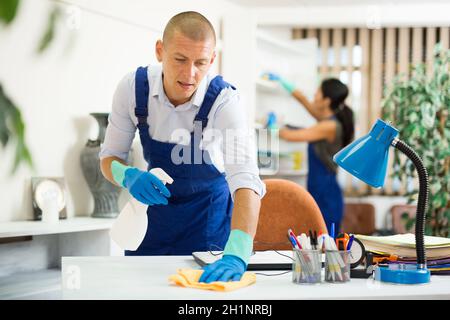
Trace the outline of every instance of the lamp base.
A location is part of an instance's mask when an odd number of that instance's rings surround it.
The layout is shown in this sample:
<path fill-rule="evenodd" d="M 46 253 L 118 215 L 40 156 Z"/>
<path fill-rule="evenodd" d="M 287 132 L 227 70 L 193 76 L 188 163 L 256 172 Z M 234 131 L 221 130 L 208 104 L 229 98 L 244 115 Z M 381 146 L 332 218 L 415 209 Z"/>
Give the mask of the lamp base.
<path fill-rule="evenodd" d="M 390 264 L 389 267 L 381 267 L 379 266 L 375 267 L 375 280 L 386 282 L 396 283 L 403 284 L 419 284 L 426 283 L 430 282 L 430 272 L 427 268 L 419 269 L 417 265 L 397 264 Z"/>

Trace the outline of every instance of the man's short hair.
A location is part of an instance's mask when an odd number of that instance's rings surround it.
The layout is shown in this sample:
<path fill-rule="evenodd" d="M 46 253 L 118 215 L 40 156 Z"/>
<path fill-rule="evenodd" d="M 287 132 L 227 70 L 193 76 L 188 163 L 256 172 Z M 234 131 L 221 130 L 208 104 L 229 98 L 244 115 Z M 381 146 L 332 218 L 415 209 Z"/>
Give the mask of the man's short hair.
<path fill-rule="evenodd" d="M 214 41 L 214 45 L 216 42 L 216 38 L 215 31 L 212 25 L 208 19 L 201 14 L 197 12 L 193 11 L 187 11 L 178 14 L 172 17 L 167 24 L 164 30 L 163 37 L 163 42 L 169 41 L 175 31 L 181 32 L 185 36 L 195 41 L 203 41 L 212 38 Z"/>

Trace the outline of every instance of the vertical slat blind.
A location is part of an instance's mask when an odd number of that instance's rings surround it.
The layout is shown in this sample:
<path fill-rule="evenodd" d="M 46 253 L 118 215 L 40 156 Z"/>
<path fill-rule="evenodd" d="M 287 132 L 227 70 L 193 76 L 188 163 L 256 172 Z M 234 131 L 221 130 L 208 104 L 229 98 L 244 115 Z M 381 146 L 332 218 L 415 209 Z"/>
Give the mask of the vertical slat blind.
<path fill-rule="evenodd" d="M 369 30 L 365 28 L 361 28 L 359 31 L 359 41 L 361 48 L 362 53 L 361 66 L 361 94 L 360 117 L 360 125 L 361 129 L 359 135 L 365 134 L 369 128 L 369 114 L 368 110 L 369 106 L 369 79 L 370 71 L 369 73 L 370 65 L 370 43 Z M 355 179 L 356 188 L 356 192 L 353 194 L 362 195 L 369 193 L 369 186 Z"/>
<path fill-rule="evenodd" d="M 369 76 L 370 85 L 369 118 L 369 125 L 373 124 L 380 116 L 380 108 L 382 96 L 382 88 L 383 82 L 382 77 L 383 69 L 382 64 L 383 46 L 382 36 L 384 31 L 380 29 L 376 29 L 371 31 L 371 48 L 370 71 L 370 78 Z M 380 194 L 381 190 L 379 189 L 371 188 L 371 194 Z"/>
<path fill-rule="evenodd" d="M 313 37 L 318 39 L 320 56 L 318 70 L 321 79 L 332 76 L 339 78 L 348 85 L 350 94 L 347 100 L 347 104 L 354 107 L 356 126 L 355 136 L 356 138 L 368 132 L 375 120 L 381 116 L 381 104 L 386 86 L 391 84 L 395 76 L 402 74 L 407 79 L 410 75 L 411 66 L 418 63 L 425 63 L 427 75 L 431 75 L 432 69 L 433 50 L 436 43 L 441 43 L 443 49 L 448 49 L 450 40 L 450 29 L 447 25 L 442 27 L 386 28 L 382 29 L 352 28 L 341 28 L 331 29 L 327 28 L 307 29 L 297 28 L 293 29 L 292 36 L 296 39 Z M 383 193 L 387 195 L 396 194 L 403 194 L 407 189 L 408 182 L 403 179 L 400 184 L 395 184 L 390 177 L 393 156 L 391 151 L 390 163 L 384 189 L 380 191 L 372 188 L 348 175 L 343 183 L 346 195 L 362 195 Z M 356 97 L 353 89 L 355 85 L 361 89 Z M 357 58 L 354 53 L 356 48 L 361 50 Z M 355 78 L 355 72 L 360 72 L 361 77 Z M 354 60 L 360 60 L 360 65 L 355 65 Z M 361 82 L 355 84 L 356 79 Z"/>
<path fill-rule="evenodd" d="M 434 46 L 436 42 L 436 28 L 427 28 L 426 33 L 426 71 L 428 76 L 432 76 L 431 75 L 433 71 L 433 58 Z"/>
<path fill-rule="evenodd" d="M 321 78 L 323 78 L 327 76 L 328 72 L 328 50 L 330 39 L 329 40 L 329 35 L 330 31 L 327 29 L 322 29 L 320 33 L 320 41 L 321 59 L 321 63 L 319 67 L 319 71 Z"/>
<path fill-rule="evenodd" d="M 396 52 L 395 48 L 396 40 L 396 32 L 395 28 L 389 28 L 385 30 L 385 76 L 385 83 L 391 83 L 393 80 L 396 73 Z M 385 186 L 385 190 L 384 190 L 387 194 L 391 194 L 393 191 L 392 183 L 393 184 L 392 178 L 390 176 L 392 172 L 393 156 L 393 152 L 392 148 L 390 149 L 389 162 L 387 168 L 387 174 Z"/>
<path fill-rule="evenodd" d="M 440 30 L 440 41 L 442 45 L 443 49 L 448 49 L 449 47 L 449 27 L 441 27 Z"/>
<path fill-rule="evenodd" d="M 353 92 L 352 88 L 353 80 L 354 65 L 353 60 L 353 51 L 356 44 L 356 31 L 354 28 L 350 28 L 346 30 L 345 44 L 347 55 L 346 66 L 347 78 L 347 82 L 349 85 L 349 95 L 347 99 L 347 103 L 352 107 L 353 97 Z M 353 192 L 352 187 L 352 181 L 353 179 L 351 175 L 345 175 L 345 193 L 349 194 Z"/>
<path fill-rule="evenodd" d="M 412 55 L 412 63 L 415 64 L 419 63 L 423 61 L 422 57 L 423 49 L 423 45 L 422 28 L 413 28 Z"/>
<path fill-rule="evenodd" d="M 307 38 L 316 38 L 317 36 L 317 30 L 315 29 L 308 29 L 307 32 Z"/>
<path fill-rule="evenodd" d="M 343 39 L 342 29 L 333 29 L 333 38 L 332 36 L 333 41 L 332 45 L 333 49 L 333 60 L 334 62 L 332 66 L 332 75 L 338 78 L 341 70 L 341 56 L 343 43 Z"/>

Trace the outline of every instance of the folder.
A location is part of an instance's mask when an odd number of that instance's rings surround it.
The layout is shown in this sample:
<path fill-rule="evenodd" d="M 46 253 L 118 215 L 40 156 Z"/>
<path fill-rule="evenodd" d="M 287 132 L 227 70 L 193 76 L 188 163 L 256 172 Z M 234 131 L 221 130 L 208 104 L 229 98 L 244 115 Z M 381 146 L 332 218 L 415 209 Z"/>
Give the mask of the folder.
<path fill-rule="evenodd" d="M 389 236 L 377 236 L 355 235 L 363 244 L 367 251 L 375 252 L 385 254 L 395 255 L 401 257 L 405 257 L 416 258 L 415 238 L 414 234 L 409 233 L 407 234 L 401 234 Z M 450 257 L 450 238 L 428 236 L 424 236 L 424 241 L 426 252 L 427 259 L 440 259 Z"/>

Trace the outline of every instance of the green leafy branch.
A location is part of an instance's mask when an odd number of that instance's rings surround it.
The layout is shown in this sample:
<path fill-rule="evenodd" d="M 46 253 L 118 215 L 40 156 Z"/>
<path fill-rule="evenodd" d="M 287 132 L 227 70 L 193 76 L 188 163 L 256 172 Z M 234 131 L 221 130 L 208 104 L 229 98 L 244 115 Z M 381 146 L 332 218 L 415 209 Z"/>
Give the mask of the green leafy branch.
<path fill-rule="evenodd" d="M 25 126 L 20 111 L 6 95 L 3 90 L 2 86 L 0 84 L 0 141 L 3 148 L 11 141 L 9 140 L 14 139 L 16 144 L 14 163 L 12 173 L 15 173 L 19 165 L 22 161 L 27 163 L 32 168 L 32 160 L 31 155 L 25 143 L 25 136 L 24 138 Z"/>
<path fill-rule="evenodd" d="M 400 138 L 410 145 L 414 147 L 415 151 L 420 155 L 428 172 L 430 189 L 426 228 L 425 233 L 448 237 L 450 233 L 450 118 L 450 79 L 449 75 L 450 59 L 450 50 L 444 51 L 438 43 L 434 50 L 433 73 L 427 76 L 425 65 L 420 63 L 412 67 L 411 77 L 405 80 L 402 74 L 395 78 L 390 86 L 385 88 L 385 97 L 382 104 L 384 118 L 394 123 L 400 134 Z M 406 160 L 397 150 L 394 154 L 394 168 L 392 177 L 405 181 L 405 179 L 413 179 L 417 176 L 412 161 Z M 407 193 L 408 203 L 417 202 L 418 189 L 414 189 Z M 407 229 L 413 228 L 415 220 L 404 214 L 403 218 Z"/>
<path fill-rule="evenodd" d="M 12 171 L 13 175 L 21 163 L 26 163 L 29 167 L 33 167 L 32 157 L 25 141 L 25 127 L 19 107 L 11 100 L 4 90 L 0 82 L 0 143 L 4 149 L 10 143 L 15 143 L 15 153 Z M 41 53 L 47 49 L 54 38 L 54 35 L 57 21 L 60 16 L 60 10 L 55 5 L 49 15 L 47 26 L 40 40 L 36 52 Z M 16 16 L 20 4 L 20 0 L 0 0 L 0 23 L 7 25 L 11 24 Z"/>

